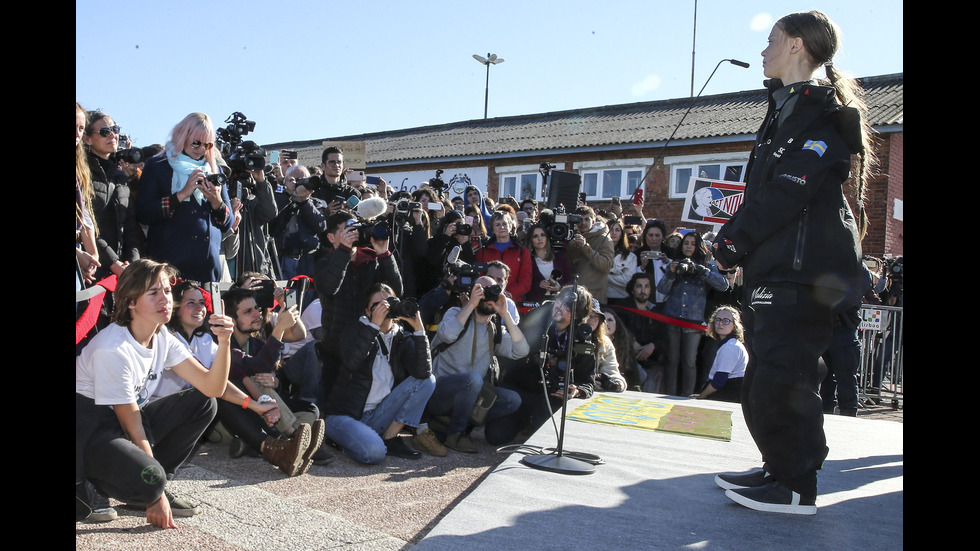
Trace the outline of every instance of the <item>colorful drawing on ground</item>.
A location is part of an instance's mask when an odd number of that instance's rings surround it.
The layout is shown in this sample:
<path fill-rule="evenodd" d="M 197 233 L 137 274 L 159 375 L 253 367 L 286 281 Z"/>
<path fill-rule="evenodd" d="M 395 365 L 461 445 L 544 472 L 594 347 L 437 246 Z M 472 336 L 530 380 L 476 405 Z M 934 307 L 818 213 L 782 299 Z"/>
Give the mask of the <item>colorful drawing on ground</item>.
<path fill-rule="evenodd" d="M 567 418 L 585 422 L 621 426 L 645 430 L 669 432 L 684 435 L 727 441 L 731 441 L 731 412 L 639 399 L 624 398 L 606 395 L 595 395 L 593 399 L 580 406 L 568 414 Z"/>

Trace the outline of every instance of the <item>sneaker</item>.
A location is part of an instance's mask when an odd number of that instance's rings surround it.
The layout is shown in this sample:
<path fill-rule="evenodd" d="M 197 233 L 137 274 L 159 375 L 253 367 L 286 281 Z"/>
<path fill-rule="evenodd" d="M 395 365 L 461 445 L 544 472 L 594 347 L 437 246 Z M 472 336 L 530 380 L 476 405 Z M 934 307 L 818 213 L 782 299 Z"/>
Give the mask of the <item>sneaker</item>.
<path fill-rule="evenodd" d="M 464 433 L 455 433 L 447 436 L 445 442 L 445 446 L 459 452 L 466 453 L 477 453 L 477 450 L 470 440 L 469 436 Z"/>
<path fill-rule="evenodd" d="M 302 469 L 307 460 L 303 458 L 309 447 L 311 432 L 310 426 L 302 423 L 289 438 L 280 436 L 279 438 L 267 437 L 262 446 L 262 455 L 264 459 L 280 468 L 283 473 L 291 477 L 303 473 Z"/>
<path fill-rule="evenodd" d="M 735 489 L 726 490 L 725 495 L 737 503 L 752 509 L 760 511 L 802 515 L 815 515 L 817 511 L 815 503 L 815 497 L 805 497 L 775 481 L 760 487 Z"/>
<path fill-rule="evenodd" d="M 774 481 L 770 473 L 761 468 L 757 468 L 745 473 L 725 473 L 716 475 L 715 479 L 715 483 L 720 487 L 727 490 L 734 489 L 753 488 L 763 486 Z"/>
<path fill-rule="evenodd" d="M 421 458 L 421 454 L 407 446 L 399 436 L 383 441 L 387 449 L 386 454 L 387 455 L 403 458 L 416 460 Z"/>
<path fill-rule="evenodd" d="M 169 490 L 165 490 L 165 494 L 170 504 L 173 517 L 190 517 L 201 513 L 202 511 L 201 507 L 197 504 L 190 501 L 182 497 L 176 496 Z"/>
<path fill-rule="evenodd" d="M 313 465 L 317 465 L 324 466 L 334 462 L 336 460 L 336 456 L 326 449 L 327 445 L 322 445 L 311 457 Z"/>
<path fill-rule="evenodd" d="M 448 454 L 447 449 L 438 439 L 432 430 L 427 429 L 413 437 L 413 444 L 415 448 L 430 455 L 440 457 L 444 457 Z"/>
<path fill-rule="evenodd" d="M 118 513 L 110 504 L 108 498 L 93 490 L 92 495 L 92 503 L 90 504 L 92 511 L 84 520 L 88 523 L 95 523 L 108 522 L 118 518 Z"/>

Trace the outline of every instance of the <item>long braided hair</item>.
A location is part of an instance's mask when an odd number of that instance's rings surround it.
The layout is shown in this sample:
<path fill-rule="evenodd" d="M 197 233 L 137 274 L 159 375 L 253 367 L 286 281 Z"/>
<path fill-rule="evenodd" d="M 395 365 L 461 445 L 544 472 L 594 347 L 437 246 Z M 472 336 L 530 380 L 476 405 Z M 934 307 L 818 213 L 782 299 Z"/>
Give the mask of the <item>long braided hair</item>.
<path fill-rule="evenodd" d="M 838 99 L 842 105 L 856 108 L 861 116 L 861 150 L 858 154 L 858 168 L 854 176 L 855 196 L 858 209 L 857 223 L 860 237 L 863 238 L 866 234 L 869 221 L 865 210 L 866 188 L 877 160 L 873 146 L 872 130 L 868 122 L 867 107 L 862 98 L 863 91 L 854 78 L 836 68 L 833 63 L 833 59 L 839 48 L 842 34 L 839 26 L 821 11 L 811 11 L 791 13 L 779 19 L 776 24 L 789 36 L 801 38 L 815 68 L 824 65 L 827 80 L 821 83 L 834 87 Z"/>

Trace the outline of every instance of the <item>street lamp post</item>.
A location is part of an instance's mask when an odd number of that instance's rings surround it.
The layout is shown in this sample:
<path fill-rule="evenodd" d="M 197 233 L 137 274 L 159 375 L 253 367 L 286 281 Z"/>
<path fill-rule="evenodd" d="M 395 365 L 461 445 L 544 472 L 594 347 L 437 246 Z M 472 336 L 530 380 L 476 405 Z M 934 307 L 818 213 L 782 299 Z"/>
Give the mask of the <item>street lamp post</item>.
<path fill-rule="evenodd" d="M 485 98 L 485 102 L 484 119 L 487 119 L 488 93 L 489 89 L 489 68 L 491 64 L 495 65 L 506 61 L 502 58 L 498 58 L 496 54 L 492 54 L 488 53 L 486 59 L 482 56 L 475 54 L 472 57 L 487 67 Z"/>

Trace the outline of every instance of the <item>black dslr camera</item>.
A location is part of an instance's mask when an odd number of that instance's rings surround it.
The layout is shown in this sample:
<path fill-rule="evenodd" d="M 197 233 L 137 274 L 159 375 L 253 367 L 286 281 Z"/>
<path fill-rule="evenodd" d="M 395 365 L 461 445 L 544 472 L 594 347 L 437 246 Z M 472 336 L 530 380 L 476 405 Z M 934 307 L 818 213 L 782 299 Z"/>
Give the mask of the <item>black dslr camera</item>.
<path fill-rule="evenodd" d="M 371 222 L 355 219 L 347 220 L 346 227 L 353 227 L 358 229 L 358 237 L 354 244 L 355 246 L 368 247 L 372 246 L 372 238 L 379 241 L 388 240 L 390 233 L 388 226 L 383 222 Z"/>
<path fill-rule="evenodd" d="M 113 162 L 117 162 L 121 160 L 131 164 L 136 164 L 142 162 L 144 158 L 141 148 L 131 148 L 129 149 L 123 149 L 115 151 L 109 155 L 109 160 Z"/>
<path fill-rule="evenodd" d="M 681 277 L 697 277 L 703 275 L 706 270 L 707 269 L 703 266 L 694 262 L 689 258 L 680 259 L 676 268 L 676 274 Z"/>
<path fill-rule="evenodd" d="M 389 311 L 386 318 L 392 319 L 403 318 L 401 317 L 410 318 L 415 317 L 418 311 L 418 306 L 415 299 L 409 298 L 402 300 L 396 297 L 388 297 L 386 300 L 389 305 Z"/>

